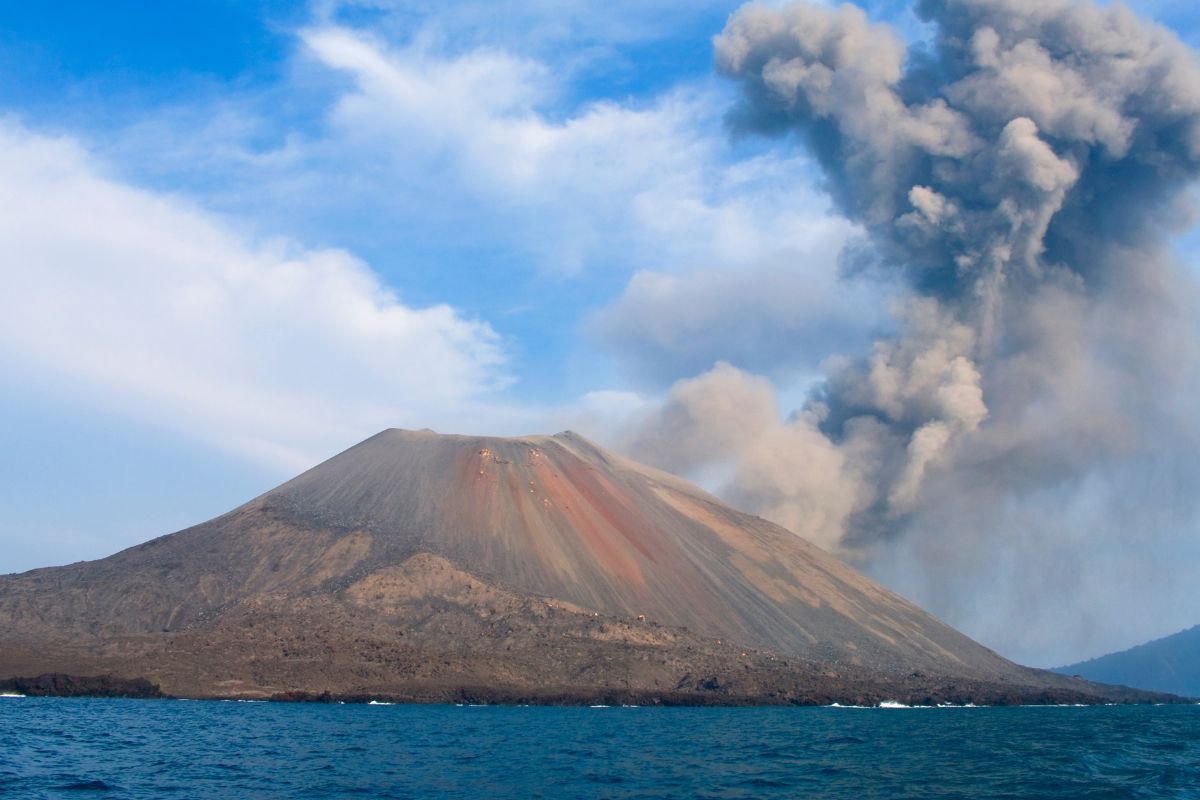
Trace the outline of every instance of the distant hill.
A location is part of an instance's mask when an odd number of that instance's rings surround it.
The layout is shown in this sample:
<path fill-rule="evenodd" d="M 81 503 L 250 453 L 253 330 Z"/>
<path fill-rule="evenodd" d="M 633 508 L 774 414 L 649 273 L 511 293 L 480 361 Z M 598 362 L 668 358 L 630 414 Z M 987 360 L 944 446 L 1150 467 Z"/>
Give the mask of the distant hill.
<path fill-rule="evenodd" d="M 1200 624 L 1187 630 L 1125 650 L 1075 664 L 1057 668 L 1053 671 L 1071 675 L 1078 675 L 1092 681 L 1167 692 L 1192 697 L 1200 697 Z"/>

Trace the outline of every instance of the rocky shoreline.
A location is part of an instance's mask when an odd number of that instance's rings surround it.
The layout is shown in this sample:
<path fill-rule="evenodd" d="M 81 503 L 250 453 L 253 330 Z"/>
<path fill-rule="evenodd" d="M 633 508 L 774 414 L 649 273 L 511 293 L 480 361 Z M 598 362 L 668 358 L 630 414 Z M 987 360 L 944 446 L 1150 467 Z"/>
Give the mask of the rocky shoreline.
<path fill-rule="evenodd" d="M 154 699 L 244 700 L 295 703 L 362 704 L 373 703 L 482 705 L 708 707 L 756 706 L 834 706 L 876 707 L 887 703 L 915 707 L 954 706 L 1048 706 L 1164 703 L 1177 704 L 1192 702 L 1182 697 L 1093 684 L 1096 692 L 983 684 L 967 686 L 931 682 L 914 675 L 907 686 L 902 682 L 849 689 L 827 685 L 804 687 L 753 694 L 715 689 L 653 690 L 589 690 L 581 688 L 461 687 L 419 687 L 391 692 L 348 692 L 293 690 L 275 693 L 267 697 L 238 695 L 172 696 L 146 678 L 123 678 L 111 675 L 83 676 L 49 673 L 31 677 L 17 677 L 0 680 L 0 692 L 35 697 L 80 697 Z"/>
<path fill-rule="evenodd" d="M 83 697 L 156 699 L 167 698 L 155 684 L 144 678 L 127 679 L 111 675 L 79 676 L 57 673 L 45 673 L 32 677 L 16 677 L 0 680 L 0 693 L 10 693 L 33 697 Z"/>

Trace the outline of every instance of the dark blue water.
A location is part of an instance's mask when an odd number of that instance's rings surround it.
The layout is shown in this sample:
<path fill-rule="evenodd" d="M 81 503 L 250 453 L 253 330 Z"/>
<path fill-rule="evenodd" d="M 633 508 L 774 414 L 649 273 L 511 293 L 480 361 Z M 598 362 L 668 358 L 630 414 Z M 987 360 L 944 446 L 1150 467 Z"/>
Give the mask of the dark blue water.
<path fill-rule="evenodd" d="M 1200 798 L 1200 707 L 861 709 L 815 708 L 775 709 L 547 708 L 331 705 L 68 699 L 0 699 L 0 797 L 208 798 L 489 797 L 722 798 L 1024 798 L 1078 800 L 1093 798 Z"/>

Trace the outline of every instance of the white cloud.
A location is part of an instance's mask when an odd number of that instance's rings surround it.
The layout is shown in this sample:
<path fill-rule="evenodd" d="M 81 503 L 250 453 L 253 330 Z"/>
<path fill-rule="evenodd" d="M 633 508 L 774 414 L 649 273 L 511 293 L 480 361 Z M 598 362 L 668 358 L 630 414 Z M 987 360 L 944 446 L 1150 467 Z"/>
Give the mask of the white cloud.
<path fill-rule="evenodd" d="M 330 116 L 329 140 L 318 146 L 361 158 L 353 168 L 370 184 L 385 185 L 393 198 L 419 192 L 431 204 L 480 203 L 486 216 L 477 223 L 528 254 L 549 271 L 572 275 L 593 264 L 628 271 L 639 267 L 674 268 L 680 265 L 729 266 L 764 258 L 785 248 L 802 248 L 816 225 L 826 224 L 828 202 L 812 189 L 810 163 L 806 157 L 763 156 L 734 159 L 722 119 L 728 100 L 723 88 L 708 82 L 680 86 L 648 103 L 591 102 L 558 115 L 563 77 L 547 64 L 485 47 L 447 56 L 422 37 L 397 48 L 354 29 L 329 26 L 304 31 L 301 38 L 321 65 L 349 75 L 354 86 L 340 95 Z"/>
<path fill-rule="evenodd" d="M 262 239 L 260 232 L 275 230 L 313 241 L 342 241 L 328 220 L 370 231 L 459 232 L 515 270 L 523 262 L 585 282 L 593 270 L 614 273 L 593 296 L 599 304 L 637 270 L 686 281 L 708 275 L 716 287 L 756 279 L 744 265 L 781 263 L 781 253 L 833 253 L 846 231 L 813 187 L 808 157 L 736 153 L 721 119 L 729 100 L 714 83 L 688 84 L 649 101 L 564 103 L 562 66 L 483 47 L 447 53 L 436 37 L 419 35 L 400 47 L 359 31 L 327 24 L 300 33 L 310 62 L 267 99 L 217 106 L 207 122 L 197 106 L 157 111 L 125 134 L 107 134 L 101 162 L 72 138 L 49 139 L 10 121 L 0 128 L 3 271 L 13 290 L 0 300 L 0 352 L 25 364 L 37 380 L 77 382 L 104 404 L 278 465 L 301 466 L 387 424 L 509 434 L 534 431 L 562 422 L 603 435 L 618 409 L 596 410 L 593 400 L 637 397 L 600 392 L 577 401 L 551 397 L 549 406 L 518 405 L 500 389 L 511 379 L 504 346 L 490 327 L 444 305 L 419 310 L 399 302 L 369 267 L 346 252 Z M 310 109 L 326 116 L 319 128 L 282 133 L 276 151 L 269 148 L 267 101 L 327 102 Z M 132 187 L 115 173 L 160 185 L 186 186 L 220 217 L 179 197 Z M 449 293 L 488 264 L 466 265 L 451 257 L 437 264 Z M 807 267 L 809 293 L 832 286 L 833 258 L 820 258 L 821 277 Z M 554 303 L 561 282 L 555 278 L 530 303 Z M 697 365 L 732 354 L 696 352 Z M 330 71 L 349 76 L 349 84 L 328 84 Z M 528 284 L 517 276 L 512 293 Z"/>
<path fill-rule="evenodd" d="M 462 424 L 489 395 L 508 384 L 503 346 L 491 328 L 446 306 L 408 307 L 361 261 L 341 250 L 307 251 L 285 241 L 253 241 L 222 220 L 178 199 L 130 187 L 109 179 L 76 140 L 41 136 L 10 120 L 0 123 L 0 271 L 0 353 L 35 378 L 70 385 L 71 391 L 155 424 L 191 434 L 245 456 L 291 467 L 309 466 L 313 459 L 388 425 Z"/>

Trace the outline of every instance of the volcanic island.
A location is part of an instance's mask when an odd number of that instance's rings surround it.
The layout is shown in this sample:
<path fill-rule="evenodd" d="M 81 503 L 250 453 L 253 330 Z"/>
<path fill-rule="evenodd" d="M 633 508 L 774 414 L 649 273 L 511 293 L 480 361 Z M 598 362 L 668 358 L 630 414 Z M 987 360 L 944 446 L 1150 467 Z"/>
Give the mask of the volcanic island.
<path fill-rule="evenodd" d="M 740 512 L 678 478 L 611 453 L 575 433 L 501 439 L 388 429 L 220 517 L 97 560 L 0 577 L 0 690 L 32 694 L 158 696 L 193 698 L 415 702 L 674 705 L 799 704 L 1023 704 L 1159 702 L 1172 698 L 1020 666 L 984 647 L 795 534 L 758 517 Z"/>

